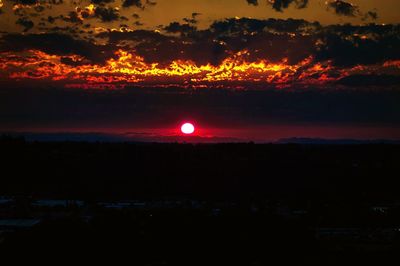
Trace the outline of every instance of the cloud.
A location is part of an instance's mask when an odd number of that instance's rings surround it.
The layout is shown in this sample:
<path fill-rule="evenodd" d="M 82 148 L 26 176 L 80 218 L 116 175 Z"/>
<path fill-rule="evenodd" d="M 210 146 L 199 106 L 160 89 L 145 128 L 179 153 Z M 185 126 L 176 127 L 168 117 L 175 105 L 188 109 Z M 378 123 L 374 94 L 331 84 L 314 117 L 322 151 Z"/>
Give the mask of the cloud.
<path fill-rule="evenodd" d="M 162 65 L 167 65 L 176 60 L 190 60 L 198 64 L 218 64 L 222 60 L 228 56 L 223 45 L 218 42 L 211 39 L 212 35 L 207 31 L 194 31 L 190 33 L 183 31 L 179 37 L 175 36 L 165 35 L 158 32 L 143 30 L 128 32 L 105 32 L 98 35 L 99 38 L 108 38 L 110 44 L 116 47 L 123 43 L 131 42 L 135 44 L 131 46 L 125 46 L 124 49 L 135 50 L 135 53 L 143 57 L 147 63 L 158 63 Z M 180 32 L 182 26 L 173 24 L 169 30 Z"/>
<path fill-rule="evenodd" d="M 24 27 L 24 32 L 28 31 L 34 27 L 34 22 L 29 19 L 25 17 L 21 17 L 16 20 L 16 24 L 20 25 Z"/>
<path fill-rule="evenodd" d="M 400 33 L 400 25 L 371 25 L 363 26 L 339 25 L 326 27 L 320 35 L 321 46 L 320 44 L 315 58 L 320 61 L 327 60 L 331 60 L 335 65 L 342 66 L 352 66 L 360 64 L 371 64 L 382 63 L 388 60 L 396 60 L 400 58 L 400 40 L 398 37 Z"/>
<path fill-rule="evenodd" d="M 170 33 L 179 33 L 182 35 L 186 35 L 192 32 L 196 31 L 196 27 L 193 26 L 187 23 L 183 24 L 178 23 L 180 22 L 173 22 L 168 25 L 169 26 L 164 27 L 164 30 Z"/>
<path fill-rule="evenodd" d="M 17 4 L 26 5 L 35 5 L 39 3 L 39 1 L 37 0 L 11 0 Z"/>
<path fill-rule="evenodd" d="M 52 25 L 56 20 L 57 18 L 52 16 L 48 16 L 47 18 L 47 22 L 51 23 Z"/>
<path fill-rule="evenodd" d="M 269 5 L 275 10 L 279 12 L 283 12 L 283 10 L 289 8 L 290 5 L 294 4 L 297 9 L 299 9 L 306 8 L 308 4 L 308 0 L 266 0 L 267 4 Z M 259 5 L 259 1 L 257 0 L 247 0 L 247 3 L 250 5 L 257 6 Z"/>
<path fill-rule="evenodd" d="M 247 0 L 248 4 L 251 5 L 258 6 L 258 0 Z"/>
<path fill-rule="evenodd" d="M 366 20 L 377 20 L 379 16 L 378 15 L 377 11 L 373 10 L 371 10 L 364 14 L 363 18 L 364 22 Z"/>
<path fill-rule="evenodd" d="M 337 15 L 345 16 L 354 17 L 360 14 L 360 11 L 358 6 L 349 2 L 342 0 L 332 0 L 327 2 L 328 7 L 333 9 Z"/>
<path fill-rule="evenodd" d="M 221 36 L 232 35 L 250 35 L 255 33 L 260 34 L 268 32 L 271 33 L 278 33 L 282 34 L 289 33 L 308 33 L 304 31 L 312 28 L 313 31 L 315 31 L 321 27 L 319 23 L 311 23 L 305 20 L 299 19 L 265 19 L 267 20 L 259 19 L 243 18 L 239 19 L 233 18 L 222 20 L 213 22 L 210 27 L 210 30 L 216 34 Z"/>
<path fill-rule="evenodd" d="M 123 0 L 122 7 L 127 8 L 131 7 L 133 6 L 138 8 L 145 9 L 147 5 L 148 6 L 155 6 L 156 4 L 156 2 L 155 1 L 145 0 Z"/>
<path fill-rule="evenodd" d="M 109 3 L 114 2 L 114 0 L 91 0 L 91 3 L 98 5 L 103 5 Z"/>
<path fill-rule="evenodd" d="M 193 12 L 191 16 L 193 17 L 191 18 L 195 18 L 203 14 L 197 12 Z"/>
<path fill-rule="evenodd" d="M 33 49 L 45 52 L 46 53 L 54 55 L 77 55 L 81 56 L 90 63 L 95 64 L 103 64 L 107 59 L 115 57 L 114 53 L 114 49 L 106 45 L 97 45 L 87 41 L 81 40 L 77 40 L 66 34 L 54 33 L 48 33 L 44 34 L 8 34 L 3 36 L 0 43 L 0 52 L 7 51 L 12 51 L 16 52 L 21 51 L 25 51 Z"/>
<path fill-rule="evenodd" d="M 141 0 L 124 0 L 122 5 L 125 9 L 126 8 L 133 6 L 140 8 L 143 8 L 144 6 Z"/>
<path fill-rule="evenodd" d="M 130 31 L 124 30 L 103 31 L 87 39 L 77 39 L 76 32 L 81 28 L 59 27 L 53 30 L 66 33 L 28 34 L 7 34 L 1 37 L 0 51 L 14 54 L 36 50 L 41 51 L 49 55 L 57 55 L 61 62 L 69 66 L 95 64 L 111 75 L 124 75 L 126 69 L 133 68 L 139 71 L 129 77 L 140 76 L 143 70 L 155 64 L 159 69 L 167 69 L 173 64 L 193 64 L 198 67 L 203 66 L 215 69 L 224 64 L 242 64 L 259 63 L 266 64 L 266 68 L 277 74 L 268 81 L 285 83 L 305 80 L 312 82 L 334 82 L 343 77 L 359 74 L 399 75 L 398 63 L 392 63 L 391 70 L 385 70 L 384 64 L 388 62 L 396 62 L 400 60 L 400 25 L 382 25 L 370 24 L 362 26 L 349 24 L 324 26 L 319 23 L 296 19 L 268 19 L 232 18 L 213 22 L 208 29 L 199 29 L 190 24 L 175 22 L 163 27 L 161 31 L 141 30 Z M 117 71 L 109 72 L 110 59 Z M 122 55 L 125 61 L 115 61 Z M 86 68 L 95 71 L 95 67 L 90 66 Z M 107 79 L 107 74 L 102 74 L 101 78 Z M 227 78 L 233 73 L 227 73 Z M 52 72 L 48 69 L 47 75 Z"/>
<path fill-rule="evenodd" d="M 290 5 L 294 3 L 296 7 L 297 8 L 299 9 L 306 8 L 308 4 L 308 0 L 268 0 L 268 3 L 271 4 L 273 9 L 282 13 L 283 9 L 287 9 Z"/>
<path fill-rule="evenodd" d="M 329 9 L 332 9 L 337 15 L 342 16 L 352 17 L 361 16 L 363 20 L 376 20 L 378 17 L 376 10 L 369 11 L 365 13 L 361 12 L 358 6 L 349 2 L 345 0 L 329 0 L 325 2 Z M 302 9 L 308 7 L 309 0 L 266 0 L 266 3 L 272 7 L 275 11 L 282 12 L 291 6 L 293 6 L 298 9 Z M 258 6 L 260 1 L 256 0 L 246 0 L 249 5 Z"/>
<path fill-rule="evenodd" d="M 99 6 L 95 8 L 95 16 L 99 18 L 103 22 L 110 22 L 119 20 L 119 18 L 120 18 L 118 9 L 117 9 L 110 7 L 103 7 Z"/>
<path fill-rule="evenodd" d="M 197 17 L 201 15 L 201 13 L 194 12 L 192 13 L 190 18 L 184 18 L 183 21 L 189 24 L 197 24 L 198 22 Z"/>
<path fill-rule="evenodd" d="M 270 19 L 264 20 L 243 18 L 239 19 L 232 18 L 214 22 L 208 29 L 200 30 L 190 24 L 174 22 L 164 27 L 165 34 L 158 32 L 146 30 L 139 30 L 128 32 L 115 31 L 100 33 L 96 37 L 108 40 L 109 45 L 113 47 L 121 47 L 128 51 L 133 51 L 144 58 L 145 62 L 167 64 L 175 60 L 191 60 L 198 64 L 218 64 L 230 56 L 244 50 L 248 51 L 247 60 L 252 61 L 266 60 L 272 62 L 281 62 L 285 60 L 290 64 L 295 64 L 310 57 L 316 62 L 330 61 L 333 65 L 347 67 L 363 64 L 369 65 L 382 63 L 388 60 L 400 60 L 400 38 L 400 25 L 372 25 L 361 26 L 343 25 L 323 26 L 318 23 L 292 19 Z"/>
<path fill-rule="evenodd" d="M 78 12 L 74 11 L 72 11 L 68 13 L 68 16 L 64 17 L 63 15 L 62 19 L 67 22 L 76 23 L 82 23 L 83 21 L 83 19 Z"/>
<path fill-rule="evenodd" d="M 145 30 L 137 30 L 133 31 L 126 32 L 114 31 L 109 31 L 100 33 L 95 37 L 102 38 L 107 38 L 110 44 L 116 45 L 121 42 L 126 41 L 132 41 L 136 43 L 140 43 L 141 42 L 150 44 L 151 43 L 156 43 L 161 44 L 176 40 L 175 37 L 166 36 L 160 33 L 155 31 Z"/>
<path fill-rule="evenodd" d="M 64 0 L 48 0 L 47 2 L 50 4 L 56 5 L 60 5 L 64 3 Z"/>

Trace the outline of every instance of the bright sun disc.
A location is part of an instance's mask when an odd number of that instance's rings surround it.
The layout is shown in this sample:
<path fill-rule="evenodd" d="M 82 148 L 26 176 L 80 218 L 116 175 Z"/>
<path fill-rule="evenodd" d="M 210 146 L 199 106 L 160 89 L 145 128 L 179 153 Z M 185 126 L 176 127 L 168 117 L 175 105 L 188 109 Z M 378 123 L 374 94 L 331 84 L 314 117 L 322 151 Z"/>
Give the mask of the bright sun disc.
<path fill-rule="evenodd" d="M 186 123 L 182 125 L 181 128 L 182 133 L 186 134 L 190 134 L 194 133 L 195 129 L 193 124 L 189 123 Z"/>

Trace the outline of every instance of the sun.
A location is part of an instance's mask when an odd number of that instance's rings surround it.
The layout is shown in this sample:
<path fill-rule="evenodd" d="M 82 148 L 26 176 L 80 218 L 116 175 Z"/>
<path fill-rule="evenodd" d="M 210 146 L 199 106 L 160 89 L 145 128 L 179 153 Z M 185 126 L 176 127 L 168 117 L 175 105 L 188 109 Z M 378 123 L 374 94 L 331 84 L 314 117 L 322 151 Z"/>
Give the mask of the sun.
<path fill-rule="evenodd" d="M 181 127 L 181 131 L 183 134 L 190 135 L 194 133 L 195 129 L 194 125 L 191 123 L 184 123 Z"/>

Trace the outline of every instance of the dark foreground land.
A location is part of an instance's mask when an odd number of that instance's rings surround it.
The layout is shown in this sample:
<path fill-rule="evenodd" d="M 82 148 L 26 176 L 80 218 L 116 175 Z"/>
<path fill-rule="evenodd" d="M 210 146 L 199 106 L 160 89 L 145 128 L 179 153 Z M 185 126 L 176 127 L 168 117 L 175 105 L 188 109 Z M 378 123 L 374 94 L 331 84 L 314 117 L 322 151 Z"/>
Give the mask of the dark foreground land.
<path fill-rule="evenodd" d="M 66 261 L 74 264 L 107 262 L 113 265 L 121 265 L 123 260 L 130 265 L 338 265 L 398 265 L 400 250 L 400 195 L 399 191 L 400 145 L 310 145 L 190 144 L 66 143 L 34 143 L 16 139 L 2 139 L 0 143 L 0 254 L 2 262 L 6 260 L 57 264 Z"/>

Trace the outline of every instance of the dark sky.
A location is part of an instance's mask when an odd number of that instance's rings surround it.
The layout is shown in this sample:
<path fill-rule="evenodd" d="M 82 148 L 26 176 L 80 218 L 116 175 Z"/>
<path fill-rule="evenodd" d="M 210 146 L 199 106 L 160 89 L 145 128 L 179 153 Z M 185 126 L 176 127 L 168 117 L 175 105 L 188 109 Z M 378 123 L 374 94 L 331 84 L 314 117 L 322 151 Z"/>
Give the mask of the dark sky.
<path fill-rule="evenodd" d="M 362 138 L 399 138 L 400 118 L 399 96 L 400 74 L 400 2 L 394 0 L 372 1 L 316 0 L 218 0 L 100 0 L 78 1 L 52 0 L 0 0 L 0 131 L 100 132 L 146 134 L 152 137 L 176 135 L 181 122 L 191 120 L 198 125 L 197 135 L 204 137 L 228 137 L 262 141 L 287 137 Z"/>

